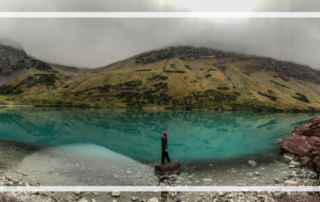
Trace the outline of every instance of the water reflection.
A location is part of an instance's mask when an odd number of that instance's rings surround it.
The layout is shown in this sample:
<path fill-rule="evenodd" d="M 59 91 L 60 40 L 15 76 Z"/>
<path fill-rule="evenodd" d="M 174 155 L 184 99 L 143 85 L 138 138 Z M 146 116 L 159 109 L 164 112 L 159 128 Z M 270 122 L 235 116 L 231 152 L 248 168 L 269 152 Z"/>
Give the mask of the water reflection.
<path fill-rule="evenodd" d="M 308 118 L 315 114 L 309 113 L 287 113 L 265 112 L 232 112 L 198 111 L 141 110 L 109 109 L 51 109 L 29 108 L 0 108 L 0 139 L 35 143 L 41 145 L 59 146 L 82 143 L 98 145 L 136 160 L 142 161 L 149 160 L 160 160 L 161 144 L 160 138 L 163 131 L 168 131 L 169 150 L 172 157 L 181 161 L 211 159 L 227 159 L 252 154 L 266 154 L 270 151 L 278 151 L 277 141 L 290 133 L 294 126 L 307 122 Z"/>

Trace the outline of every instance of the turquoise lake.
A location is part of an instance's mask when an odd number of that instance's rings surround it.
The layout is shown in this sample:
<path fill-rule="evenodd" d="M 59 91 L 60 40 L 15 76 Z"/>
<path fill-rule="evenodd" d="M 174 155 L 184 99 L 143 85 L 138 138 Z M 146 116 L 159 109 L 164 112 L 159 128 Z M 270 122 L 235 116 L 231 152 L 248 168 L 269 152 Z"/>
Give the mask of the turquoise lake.
<path fill-rule="evenodd" d="M 212 159 L 229 159 L 243 157 L 249 155 L 258 155 L 262 157 L 272 154 L 280 153 L 279 146 L 279 141 L 290 134 L 294 127 L 307 122 L 309 118 L 318 114 L 310 113 L 266 112 L 240 111 L 236 112 L 224 111 L 184 110 L 175 110 L 145 109 L 141 110 L 115 109 L 70 109 L 48 108 L 0 108 L 0 139 L 5 140 L 30 143 L 47 147 L 61 147 L 95 155 L 99 156 L 103 150 L 97 149 L 102 147 L 115 153 L 139 161 L 147 161 L 160 160 L 161 150 L 161 138 L 163 130 L 168 132 L 168 144 L 170 158 L 182 161 L 198 161 Z M 89 145 L 100 146 L 83 149 L 80 145 Z"/>

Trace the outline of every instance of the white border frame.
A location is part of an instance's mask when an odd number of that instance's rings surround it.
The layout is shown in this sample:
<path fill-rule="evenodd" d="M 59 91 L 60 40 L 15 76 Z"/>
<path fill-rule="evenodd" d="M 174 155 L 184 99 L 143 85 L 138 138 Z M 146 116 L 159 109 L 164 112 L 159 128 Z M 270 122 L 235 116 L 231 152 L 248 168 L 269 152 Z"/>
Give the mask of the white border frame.
<path fill-rule="evenodd" d="M 0 18 L 320 18 L 320 12 L 0 12 Z"/>
<path fill-rule="evenodd" d="M 320 12 L 0 12 L 0 18 L 320 18 Z M 250 192 L 268 191 L 275 192 L 273 191 L 286 192 L 320 192 L 320 186 L 171 186 L 173 187 L 163 186 L 0 186 L 0 192 L 20 192 L 24 191 L 29 192 L 79 192 L 79 191 L 86 192 L 110 192 L 114 191 L 129 192 L 166 192 L 170 191 L 189 192 L 210 192 L 225 191 L 229 192 L 233 191 Z"/>

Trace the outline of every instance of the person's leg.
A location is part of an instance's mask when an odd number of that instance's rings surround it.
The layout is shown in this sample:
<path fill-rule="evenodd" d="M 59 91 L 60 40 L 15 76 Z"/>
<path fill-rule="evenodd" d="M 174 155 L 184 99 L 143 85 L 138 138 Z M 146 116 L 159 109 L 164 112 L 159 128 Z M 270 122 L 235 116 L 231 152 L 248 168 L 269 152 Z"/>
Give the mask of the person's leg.
<path fill-rule="evenodd" d="M 163 165 L 165 160 L 165 155 L 163 151 L 162 154 L 161 161 Z"/>
<path fill-rule="evenodd" d="M 166 158 L 169 163 L 171 161 L 169 157 L 168 152 L 166 152 Z"/>

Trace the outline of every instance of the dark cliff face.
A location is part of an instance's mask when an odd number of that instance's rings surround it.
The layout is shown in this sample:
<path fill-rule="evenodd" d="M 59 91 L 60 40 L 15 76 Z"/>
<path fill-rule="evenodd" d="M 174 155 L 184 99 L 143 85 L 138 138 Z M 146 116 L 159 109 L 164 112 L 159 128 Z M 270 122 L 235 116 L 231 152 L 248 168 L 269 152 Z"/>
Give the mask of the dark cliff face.
<path fill-rule="evenodd" d="M 14 73 L 26 68 L 34 67 L 41 70 L 50 70 L 51 68 L 45 63 L 29 56 L 25 53 L 25 51 L 14 48 L 9 46 L 3 45 L 0 44 L 0 76 L 6 77 L 11 75 Z"/>

